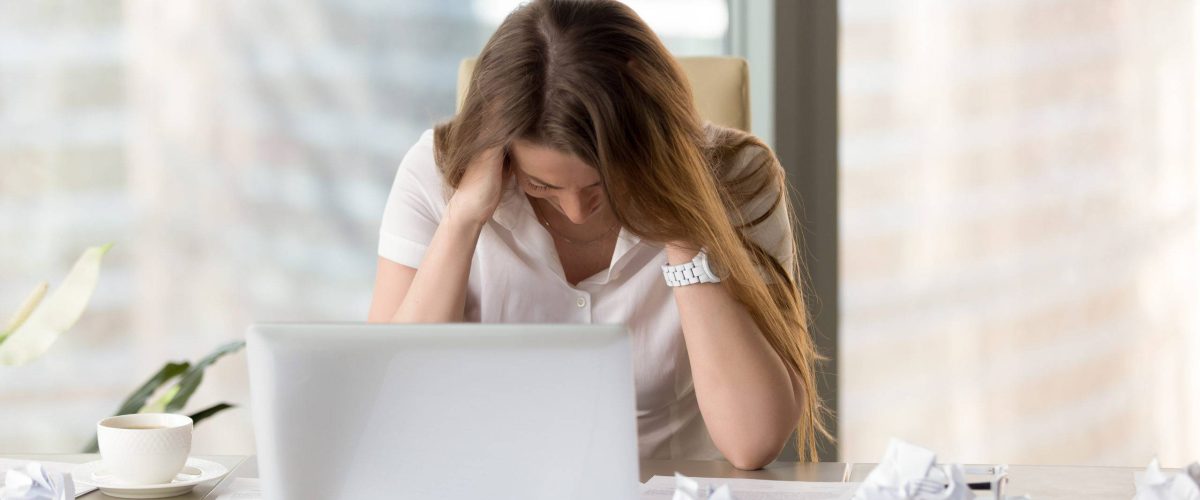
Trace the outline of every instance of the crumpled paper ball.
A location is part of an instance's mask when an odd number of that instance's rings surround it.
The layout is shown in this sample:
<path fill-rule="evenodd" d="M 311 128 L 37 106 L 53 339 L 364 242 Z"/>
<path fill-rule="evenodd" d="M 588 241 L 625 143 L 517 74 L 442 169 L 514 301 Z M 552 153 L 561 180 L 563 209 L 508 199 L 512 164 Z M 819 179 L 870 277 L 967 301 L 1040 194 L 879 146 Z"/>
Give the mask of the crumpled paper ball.
<path fill-rule="evenodd" d="M 676 481 L 676 488 L 673 495 L 672 500 L 736 500 L 729 488 L 727 484 L 713 490 L 708 486 L 702 487 L 699 482 L 695 480 L 677 472 L 675 475 Z"/>
<path fill-rule="evenodd" d="M 1144 473 L 1139 477 L 1135 479 L 1136 493 L 1132 500 L 1200 500 L 1200 463 L 1194 463 L 1188 466 L 1184 473 L 1169 475 L 1162 470 L 1156 457 L 1150 463 Z"/>
<path fill-rule="evenodd" d="M 73 500 L 75 491 L 73 479 L 69 474 L 52 472 L 45 469 L 40 463 L 33 462 L 26 464 L 25 469 L 10 469 L 5 475 L 5 485 L 0 495 L 0 499 L 7 500 Z"/>
<path fill-rule="evenodd" d="M 930 450 L 896 439 L 892 439 L 879 465 L 873 470 L 855 493 L 853 500 L 963 500 L 976 498 L 967 483 L 963 468 L 960 464 L 936 465 L 936 455 Z"/>

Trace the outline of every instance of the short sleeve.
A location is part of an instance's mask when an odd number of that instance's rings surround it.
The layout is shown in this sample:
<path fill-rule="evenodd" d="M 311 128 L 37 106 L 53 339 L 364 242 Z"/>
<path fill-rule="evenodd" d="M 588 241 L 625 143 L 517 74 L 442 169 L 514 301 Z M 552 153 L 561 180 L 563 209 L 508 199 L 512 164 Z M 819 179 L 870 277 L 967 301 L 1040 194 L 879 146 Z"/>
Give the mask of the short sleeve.
<path fill-rule="evenodd" d="M 408 267 L 418 268 L 426 250 L 437 228 L 445 208 L 443 183 L 434 158 L 433 130 L 426 130 L 405 155 L 399 166 L 385 207 L 381 224 L 378 251 L 379 256 Z"/>
<path fill-rule="evenodd" d="M 787 273 L 792 273 L 795 241 L 792 225 L 791 215 L 787 209 L 787 205 L 781 196 L 786 196 L 783 183 L 771 182 L 756 196 L 741 207 L 742 219 L 748 222 L 760 220 L 744 230 L 750 240 L 776 259 Z M 759 146 L 748 146 L 739 151 L 733 158 L 735 169 L 742 173 L 749 168 L 782 168 L 773 160 L 764 163 L 764 155 L 772 154 Z M 764 277 L 770 278 L 770 273 L 763 272 Z"/>

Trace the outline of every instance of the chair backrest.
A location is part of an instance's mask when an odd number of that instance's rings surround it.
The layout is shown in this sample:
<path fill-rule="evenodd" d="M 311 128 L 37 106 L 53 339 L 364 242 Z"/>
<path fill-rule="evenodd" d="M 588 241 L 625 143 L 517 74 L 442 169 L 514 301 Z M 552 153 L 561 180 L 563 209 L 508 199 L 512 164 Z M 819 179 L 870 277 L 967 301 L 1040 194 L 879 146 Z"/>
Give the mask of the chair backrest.
<path fill-rule="evenodd" d="M 745 60 L 736 57 L 705 56 L 701 57 L 681 57 L 677 58 L 691 84 L 695 103 L 702 118 L 718 125 L 750 131 L 749 84 L 748 64 Z M 456 110 L 461 108 L 475 64 L 476 58 L 466 58 L 460 64 L 458 73 Z"/>

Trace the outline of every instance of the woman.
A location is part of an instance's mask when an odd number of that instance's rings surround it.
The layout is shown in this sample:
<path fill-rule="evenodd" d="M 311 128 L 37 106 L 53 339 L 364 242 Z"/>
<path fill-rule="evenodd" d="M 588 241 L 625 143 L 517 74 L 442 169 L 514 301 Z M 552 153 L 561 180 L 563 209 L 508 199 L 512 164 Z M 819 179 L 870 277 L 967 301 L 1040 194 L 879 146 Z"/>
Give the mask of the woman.
<path fill-rule="evenodd" d="M 806 456 L 814 460 L 821 405 L 814 388 L 813 365 L 817 357 L 809 337 L 782 169 L 768 148 L 748 134 L 700 123 L 685 77 L 661 42 L 633 11 L 616 1 L 535 0 L 510 14 L 482 50 L 460 114 L 424 134 L 402 161 L 384 214 L 371 322 L 444 322 L 619 323 L 627 326 L 633 338 L 640 453 L 643 458 L 714 459 L 723 455 L 737 468 L 756 469 L 774 460 L 795 428 Z"/>

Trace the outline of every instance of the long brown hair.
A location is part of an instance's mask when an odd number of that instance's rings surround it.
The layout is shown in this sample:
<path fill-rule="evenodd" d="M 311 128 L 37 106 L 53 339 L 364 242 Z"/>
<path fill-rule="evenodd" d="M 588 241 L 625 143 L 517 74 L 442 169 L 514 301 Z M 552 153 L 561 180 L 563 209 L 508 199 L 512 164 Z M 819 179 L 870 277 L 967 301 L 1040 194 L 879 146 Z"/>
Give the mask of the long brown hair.
<path fill-rule="evenodd" d="M 749 134 L 704 126 L 695 109 L 690 87 L 677 63 L 647 25 L 628 7 L 616 1 L 536 0 L 515 10 L 506 18 L 480 53 L 460 114 L 435 128 L 435 157 L 448 187 L 456 188 L 471 160 L 483 150 L 521 139 L 572 154 L 597 169 L 617 219 L 629 231 L 651 241 L 687 241 L 701 247 L 723 268 L 725 288 L 746 307 L 771 346 L 802 381 L 805 405 L 796 431 L 803 459 L 816 460 L 815 436 L 825 433 L 821 418 L 824 409 L 815 389 L 814 365 L 819 359 L 809 335 L 809 319 L 799 284 L 799 257 L 783 264 L 751 240 L 746 231 L 765 220 L 773 210 L 791 211 L 781 165 L 766 146 Z M 772 205 L 763 213 L 745 214 L 741 208 L 764 192 L 779 193 Z M 749 165 L 735 174 L 725 167 L 746 148 L 753 148 Z"/>

